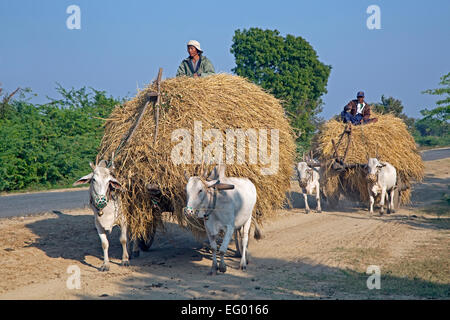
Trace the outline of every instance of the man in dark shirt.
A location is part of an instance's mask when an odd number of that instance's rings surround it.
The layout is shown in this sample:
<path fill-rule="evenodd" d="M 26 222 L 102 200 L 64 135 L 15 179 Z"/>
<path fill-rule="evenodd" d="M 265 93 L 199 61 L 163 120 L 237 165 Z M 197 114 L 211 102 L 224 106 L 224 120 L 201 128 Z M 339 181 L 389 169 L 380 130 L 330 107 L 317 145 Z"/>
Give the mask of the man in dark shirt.
<path fill-rule="evenodd" d="M 373 123 L 377 121 L 377 118 L 370 119 L 371 112 L 370 111 L 370 107 L 364 100 L 364 92 L 360 90 L 357 94 L 357 99 L 352 100 L 344 107 L 344 111 L 341 112 L 341 120 L 345 123 L 350 123 L 356 125 L 362 124 Z"/>

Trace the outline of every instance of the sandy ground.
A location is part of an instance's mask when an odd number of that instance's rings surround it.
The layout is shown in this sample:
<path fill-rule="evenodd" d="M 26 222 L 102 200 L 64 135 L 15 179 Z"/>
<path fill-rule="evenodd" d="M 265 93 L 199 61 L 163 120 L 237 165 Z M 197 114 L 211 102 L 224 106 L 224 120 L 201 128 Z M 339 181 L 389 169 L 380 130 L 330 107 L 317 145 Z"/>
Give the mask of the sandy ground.
<path fill-rule="evenodd" d="M 95 229 L 93 215 L 87 210 L 47 213 L 40 216 L 0 219 L 0 299 L 300 299 L 431 298 L 450 298 L 450 260 L 450 225 L 445 206 L 437 211 L 442 192 L 448 191 L 450 179 L 450 159 L 425 162 L 427 175 L 423 184 L 415 185 L 412 205 L 401 209 L 396 214 L 369 217 L 366 207 L 343 203 L 340 210 L 306 214 L 297 183 L 292 182 L 291 196 L 295 208 L 280 210 L 276 220 L 265 223 L 263 240 L 251 240 L 250 245 L 251 260 L 246 272 L 238 270 L 239 260 L 233 256 L 235 245 L 231 245 L 226 257 L 228 271 L 215 277 L 207 276 L 211 263 L 210 253 L 190 233 L 169 222 L 166 233 L 159 232 L 150 251 L 131 261 L 131 267 L 120 267 L 121 250 L 118 227 L 110 235 L 111 270 L 103 273 L 98 270 L 102 262 L 101 245 Z M 382 290 L 368 290 L 366 269 L 369 265 L 379 265 L 382 275 Z M 70 288 L 71 271 L 74 266 L 80 270 L 80 289 Z M 311 208 L 316 208 L 312 200 Z"/>

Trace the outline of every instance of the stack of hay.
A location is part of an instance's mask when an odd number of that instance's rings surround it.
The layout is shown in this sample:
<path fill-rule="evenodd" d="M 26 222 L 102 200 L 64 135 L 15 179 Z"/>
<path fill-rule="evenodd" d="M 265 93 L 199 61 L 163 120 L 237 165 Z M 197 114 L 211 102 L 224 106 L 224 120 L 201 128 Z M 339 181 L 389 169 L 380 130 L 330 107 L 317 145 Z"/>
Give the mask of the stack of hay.
<path fill-rule="evenodd" d="M 245 162 L 241 164 L 226 164 L 226 176 L 248 177 L 257 187 L 257 202 L 254 217 L 260 222 L 274 214 L 274 210 L 283 205 L 293 171 L 292 165 L 295 157 L 295 146 L 292 129 L 278 100 L 260 88 L 241 77 L 224 74 L 218 74 L 203 78 L 179 77 L 165 80 L 160 83 L 161 101 L 156 144 L 153 143 L 155 132 L 155 111 L 152 105 L 148 107 L 132 139 L 117 152 L 114 159 L 116 176 L 126 190 L 120 195 L 122 202 L 122 209 L 129 223 L 133 236 L 147 238 L 150 224 L 161 222 L 159 217 L 153 214 L 151 200 L 145 185 L 149 183 L 157 184 L 165 197 L 172 201 L 176 221 L 184 227 L 190 227 L 196 236 L 204 230 L 200 221 L 188 223 L 182 209 L 186 204 L 185 186 L 187 182 L 184 171 L 190 176 L 199 175 L 203 164 L 194 163 L 194 122 L 201 122 L 203 135 L 207 129 L 216 128 L 222 132 L 224 163 L 226 151 L 225 146 L 227 129 L 263 129 L 267 130 L 267 149 L 270 157 L 271 129 L 279 129 L 279 160 L 278 169 L 275 174 L 263 175 L 260 169 L 270 165 L 260 163 L 259 154 L 257 164 L 250 164 L 248 156 L 248 139 L 246 139 L 246 149 Z M 109 160 L 118 147 L 123 137 L 127 135 L 137 118 L 140 110 L 148 100 L 151 92 L 158 91 L 154 83 L 138 93 L 136 97 L 120 106 L 117 106 L 105 123 L 105 133 L 100 146 L 99 158 Z M 176 164 L 171 157 L 172 149 L 181 141 L 172 141 L 172 133 L 178 129 L 186 129 L 191 133 L 192 141 L 191 162 Z M 203 138 L 203 150 L 211 142 Z M 208 164 L 204 169 L 211 170 L 216 164 Z"/>
<path fill-rule="evenodd" d="M 413 138 L 402 120 L 390 114 L 383 115 L 375 114 L 373 116 L 378 118 L 378 122 L 365 125 L 352 126 L 352 137 L 345 160 L 345 164 L 366 164 L 369 157 L 375 157 L 378 153 L 378 160 L 391 163 L 396 169 L 398 177 L 406 190 L 401 193 L 400 204 L 410 203 L 410 188 L 413 180 L 422 181 L 424 174 L 424 165 Z M 321 162 L 326 163 L 322 182 L 324 194 L 330 199 L 336 201 L 341 193 L 350 199 L 365 202 L 369 201 L 366 176 L 367 172 L 361 168 L 348 169 L 342 172 L 338 172 L 331 167 L 333 161 L 334 151 L 332 140 L 338 143 L 339 139 L 345 128 L 345 124 L 334 119 L 325 123 L 315 138 L 315 147 Z M 337 149 L 340 157 L 344 155 L 347 144 L 347 137 L 345 134 Z"/>

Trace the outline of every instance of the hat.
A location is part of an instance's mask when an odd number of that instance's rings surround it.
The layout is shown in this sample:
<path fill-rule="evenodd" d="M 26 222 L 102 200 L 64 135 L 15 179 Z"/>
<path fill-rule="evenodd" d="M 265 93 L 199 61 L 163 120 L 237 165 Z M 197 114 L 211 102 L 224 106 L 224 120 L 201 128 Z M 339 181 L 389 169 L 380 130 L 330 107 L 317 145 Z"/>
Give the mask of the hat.
<path fill-rule="evenodd" d="M 190 40 L 187 44 L 187 46 L 194 46 L 199 52 L 203 52 L 203 51 L 200 46 L 200 43 L 198 41 L 194 40 Z"/>
<path fill-rule="evenodd" d="M 359 91 L 357 94 L 357 97 L 364 97 L 364 92 L 363 91 Z"/>

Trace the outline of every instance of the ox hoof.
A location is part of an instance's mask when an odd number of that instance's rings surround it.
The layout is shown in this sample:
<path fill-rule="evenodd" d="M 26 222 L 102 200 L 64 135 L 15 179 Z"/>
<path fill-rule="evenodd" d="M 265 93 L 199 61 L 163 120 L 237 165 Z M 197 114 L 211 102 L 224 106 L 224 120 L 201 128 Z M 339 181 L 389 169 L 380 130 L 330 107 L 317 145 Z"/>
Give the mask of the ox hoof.
<path fill-rule="evenodd" d="M 227 266 L 224 264 L 220 264 L 219 269 L 220 272 L 225 273 L 227 270 Z"/>
<path fill-rule="evenodd" d="M 322 210 L 317 210 L 317 213 L 322 213 Z"/>
<path fill-rule="evenodd" d="M 139 251 L 134 251 L 131 253 L 131 257 L 134 258 L 138 258 L 140 255 L 140 251 L 138 250 Z"/>
<path fill-rule="evenodd" d="M 125 260 L 121 262 L 121 266 L 127 267 L 131 265 L 130 264 L 128 260 Z"/>
<path fill-rule="evenodd" d="M 104 264 L 100 267 L 100 271 L 103 272 L 109 271 L 110 267 L 108 266 L 110 265 Z"/>
<path fill-rule="evenodd" d="M 306 209 L 305 212 L 305 214 L 309 214 L 310 210 Z"/>
<path fill-rule="evenodd" d="M 217 268 L 213 267 L 208 273 L 209 276 L 213 276 L 217 275 Z"/>
<path fill-rule="evenodd" d="M 240 269 L 243 271 L 246 271 L 247 267 L 246 264 L 242 264 L 244 265 L 240 265 Z"/>

